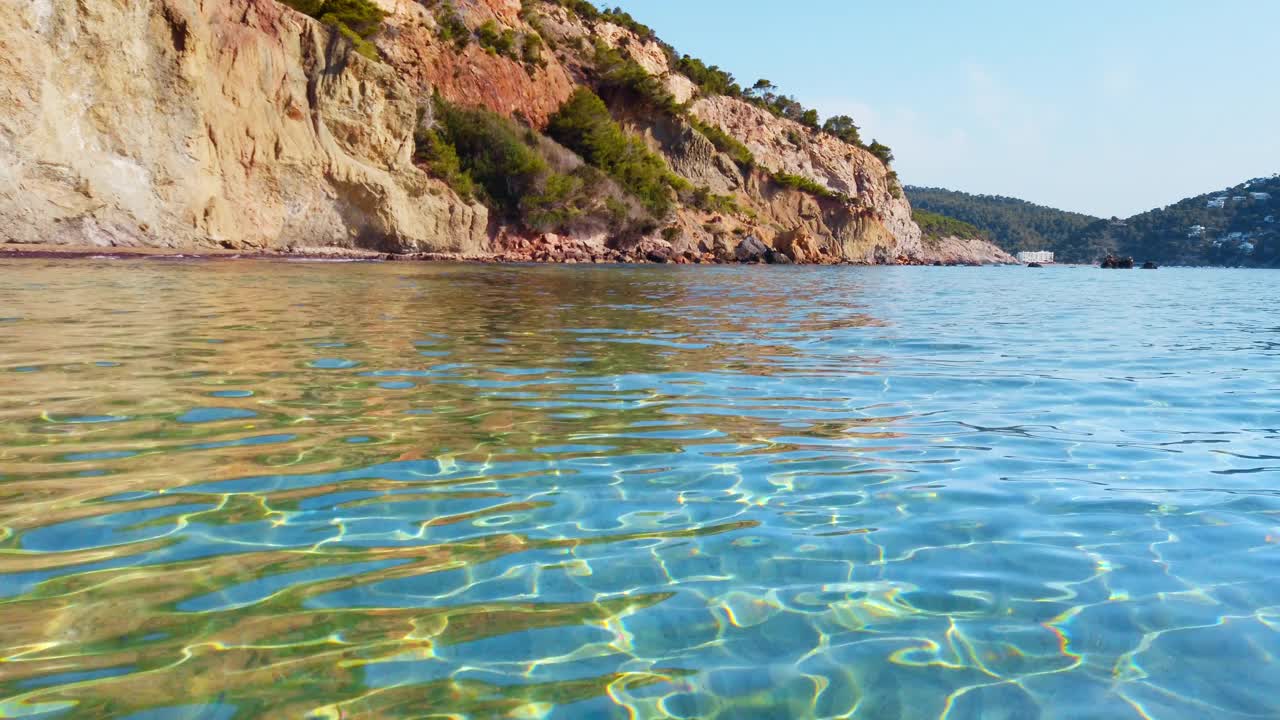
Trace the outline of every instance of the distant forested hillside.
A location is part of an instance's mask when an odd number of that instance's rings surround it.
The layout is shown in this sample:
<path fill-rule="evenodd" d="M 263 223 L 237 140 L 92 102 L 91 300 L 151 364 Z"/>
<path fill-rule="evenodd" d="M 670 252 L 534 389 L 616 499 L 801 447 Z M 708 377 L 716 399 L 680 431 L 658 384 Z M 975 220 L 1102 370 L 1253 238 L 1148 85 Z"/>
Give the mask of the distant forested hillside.
<path fill-rule="evenodd" d="M 920 228 L 924 237 L 928 240 L 934 240 L 947 237 L 970 238 L 979 238 L 990 242 L 990 234 L 969 223 L 944 215 L 927 211 L 919 208 L 913 208 L 912 217 Z"/>
<path fill-rule="evenodd" d="M 941 189 L 906 187 L 907 194 L 914 207 L 974 224 L 1005 250 L 1015 253 L 1024 250 L 1053 250 L 1060 262 L 1094 263 L 1110 251 L 1133 257 L 1140 262 L 1151 260 L 1161 264 L 1216 265 L 1280 267 L 1280 174 L 1266 178 L 1259 178 L 1226 189 L 1193 197 L 1125 219 L 1102 219 L 1050 208 L 1007 197 L 974 195 Z"/>
<path fill-rule="evenodd" d="M 1028 250 L 1054 250 L 1065 243 L 1072 235 L 1097 222 L 1099 218 L 1052 208 L 1009 197 L 971 194 L 937 188 L 905 187 L 907 195 L 914 208 L 950 217 L 976 226 L 996 244 L 1010 253 Z"/>
<path fill-rule="evenodd" d="M 1169 264 L 1280 267 L 1280 176 L 1252 180 L 1230 188 L 1182 200 L 1169 206 L 1140 214 L 1123 221 L 1103 221 L 1088 227 L 1071 238 L 1068 250 L 1112 249 L 1141 261 L 1148 260 Z"/>

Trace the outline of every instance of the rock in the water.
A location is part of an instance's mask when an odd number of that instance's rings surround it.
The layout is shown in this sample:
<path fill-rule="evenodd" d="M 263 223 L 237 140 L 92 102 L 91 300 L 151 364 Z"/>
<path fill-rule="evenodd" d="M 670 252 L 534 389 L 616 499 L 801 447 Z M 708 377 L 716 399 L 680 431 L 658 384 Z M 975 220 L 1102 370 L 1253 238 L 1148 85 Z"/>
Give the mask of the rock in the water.
<path fill-rule="evenodd" d="M 765 259 L 770 248 L 754 236 L 747 236 L 738 245 L 735 250 L 735 258 L 740 262 L 748 263 L 753 262 L 759 262 Z"/>
<path fill-rule="evenodd" d="M 1106 269 L 1134 269 L 1134 261 L 1132 257 L 1122 257 L 1109 253 L 1101 263 L 1101 268 Z"/>
<path fill-rule="evenodd" d="M 793 264 L 793 260 L 786 254 L 769 248 L 765 255 L 765 259 L 768 264 L 776 264 L 780 265 Z"/>
<path fill-rule="evenodd" d="M 1142 265 L 1142 269 L 1147 270 L 1153 270 L 1158 269 L 1158 265 L 1152 261 L 1147 261 Z"/>

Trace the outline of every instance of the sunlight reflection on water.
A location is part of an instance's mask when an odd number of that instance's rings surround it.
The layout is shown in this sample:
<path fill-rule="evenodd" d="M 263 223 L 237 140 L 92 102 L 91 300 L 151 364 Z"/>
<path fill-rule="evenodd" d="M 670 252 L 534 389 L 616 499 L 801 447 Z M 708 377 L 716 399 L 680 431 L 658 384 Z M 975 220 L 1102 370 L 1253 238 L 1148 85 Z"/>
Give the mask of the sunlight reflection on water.
<path fill-rule="evenodd" d="M 1 261 L 0 274 L 0 717 L 483 717 L 1248 718 L 1280 716 L 1280 442 L 1280 330 L 1260 309 L 1280 305 L 1280 286 L 1267 271 L 1173 270 L 1137 274 L 1082 269 L 629 268 Z"/>

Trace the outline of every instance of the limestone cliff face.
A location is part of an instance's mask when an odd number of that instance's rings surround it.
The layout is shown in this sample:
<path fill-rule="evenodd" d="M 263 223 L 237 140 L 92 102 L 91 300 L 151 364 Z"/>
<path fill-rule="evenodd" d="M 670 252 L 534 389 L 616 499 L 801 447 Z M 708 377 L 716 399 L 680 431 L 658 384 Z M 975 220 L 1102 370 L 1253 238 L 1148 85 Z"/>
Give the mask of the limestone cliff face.
<path fill-rule="evenodd" d="M 10 0 L 0 4 L 0 243 L 252 249 L 359 248 L 398 253 L 443 252 L 479 256 L 518 246 L 537 259 L 568 259 L 548 250 L 577 244 L 603 252 L 605 237 L 544 238 L 503 224 L 414 165 L 414 132 L 434 93 L 460 106 L 482 106 L 541 130 L 578 86 L 593 84 L 596 43 L 617 49 L 664 83 L 685 114 L 654 113 L 643 107 L 611 107 L 623 127 L 642 136 L 691 186 L 732 198 L 733 211 L 713 212 L 685 202 L 634 248 L 614 248 L 622 258 L 729 259 L 747 238 L 802 262 L 1002 262 L 1000 252 L 980 241 L 924 242 L 893 176 L 876 156 L 735 98 L 700 95 L 697 85 L 673 69 L 668 48 L 604 17 L 589 19 L 547 0 L 373 0 L 389 14 L 374 41 L 382 61 L 367 60 L 329 28 L 272 0 Z M 482 47 L 478 31 L 486 27 L 545 42 L 536 57 Z M 694 127 L 691 120 L 717 127 L 749 147 L 756 165 L 744 169 Z M 830 190 L 830 197 L 784 186 L 773 178 L 778 173 L 803 176 Z M 476 36 L 457 43 L 443 32 L 443 12 Z"/>
<path fill-rule="evenodd" d="M 426 250 L 481 251 L 486 241 L 487 213 L 482 206 L 461 202 L 447 187 L 415 168 L 411 163 L 418 99 L 388 66 L 362 58 L 323 26 L 268 0 L 32 0 L 0 4 L 0 237 L 5 242 L 105 246 L 216 247 L 357 246 L 395 251 Z"/>
<path fill-rule="evenodd" d="M 852 198 L 858 208 L 870 209 L 872 215 L 894 239 L 893 254 L 917 255 L 922 252 L 920 230 L 912 220 L 910 205 L 880 160 L 864 149 L 850 145 L 828 135 L 812 131 L 793 121 L 777 117 L 756 106 L 734 98 L 718 96 L 696 100 L 691 109 L 694 115 L 704 122 L 718 126 L 745 144 L 761 166 L 771 172 L 779 172 L 811 178 L 829 190 Z"/>
<path fill-rule="evenodd" d="M 672 68 L 668 51 L 659 43 L 605 19 L 587 20 L 554 2 L 532 2 L 537 25 L 530 23 L 518 0 L 477 0 L 456 4 L 466 24 L 474 29 L 489 21 L 524 35 L 537 34 L 548 42 L 543 65 L 533 68 L 471 44 L 461 49 L 437 38 L 435 14 L 413 0 L 380 0 L 391 14 L 387 26 L 396 29 L 379 40 L 380 49 L 404 76 L 458 104 L 479 105 L 542 126 L 578 84 L 590 84 L 595 44 L 600 43 L 624 53 L 650 74 L 661 79 L 677 103 L 689 103 L 689 113 L 702 123 L 716 126 L 743 142 L 754 154 L 758 169 L 744 170 L 685 122 L 638 108 L 613 108 L 628 129 L 642 135 L 666 157 L 672 169 L 695 185 L 732 196 L 745 211 L 741 218 L 683 207 L 670 222 L 667 238 L 676 253 L 727 255 L 725 248 L 751 235 L 774 247 L 777 239 L 801 230 L 822 246 L 824 261 L 893 262 L 903 259 L 925 262 L 943 259 L 937 245 L 922 243 L 920 230 L 912 220 L 910 205 L 883 163 L 867 151 L 774 115 L 743 100 L 723 96 L 699 97 L 696 84 Z M 806 177 L 853 202 L 815 196 L 771 183 L 768 175 L 778 172 Z M 975 251 L 945 255 L 947 262 L 999 262 L 999 251 Z"/>

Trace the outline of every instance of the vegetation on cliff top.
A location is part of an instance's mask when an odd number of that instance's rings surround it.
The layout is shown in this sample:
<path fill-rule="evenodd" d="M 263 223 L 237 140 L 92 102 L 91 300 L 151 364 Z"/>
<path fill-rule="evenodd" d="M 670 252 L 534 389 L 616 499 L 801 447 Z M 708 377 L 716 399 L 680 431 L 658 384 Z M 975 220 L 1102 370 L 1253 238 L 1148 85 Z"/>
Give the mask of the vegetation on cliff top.
<path fill-rule="evenodd" d="M 380 58 L 376 49 L 367 39 L 377 33 L 387 14 L 370 0 L 281 0 L 288 6 L 332 26 L 351 41 L 359 53 L 374 60 Z"/>
<path fill-rule="evenodd" d="M 657 112 L 679 117 L 687 114 L 687 109 L 676 101 L 660 78 L 654 76 L 629 56 L 598 39 L 594 46 L 593 58 L 595 79 L 602 93 L 609 94 L 621 93 Z"/>
<path fill-rule="evenodd" d="M 816 132 L 824 132 L 849 144 L 869 150 L 888 167 L 894 157 L 888 147 L 875 141 L 869 146 L 863 144 L 853 119 L 846 115 L 834 116 L 823 123 L 817 110 L 805 107 L 793 96 L 784 94 L 768 79 L 760 79 L 752 87 L 744 89 L 731 73 L 686 54 L 681 55 L 670 45 L 658 39 L 654 31 L 620 9 L 602 10 L 587 0 L 553 0 L 587 22 L 606 21 L 627 29 L 642 40 L 655 42 L 666 53 L 669 66 L 695 83 L 704 96 L 724 95 L 744 100 L 764 109 L 779 117 L 797 122 Z M 659 78 L 653 78 L 640 66 L 616 51 L 605 47 L 617 56 L 607 56 L 605 75 L 614 74 L 613 82 L 621 81 L 659 109 L 676 111 L 680 109 Z M 597 44 L 597 65 L 600 65 L 601 49 Z"/>
<path fill-rule="evenodd" d="M 582 88 L 569 99 L 548 126 L 548 133 L 610 176 L 658 218 L 669 213 L 679 195 L 698 208 L 737 212 L 737 204 L 730 196 L 718 196 L 703 188 L 696 191 L 688 182 L 671 172 L 665 162 L 636 138 L 628 137 L 609 114 L 608 107 L 595 93 Z M 867 149 L 887 165 L 893 160 L 889 148 L 877 142 L 863 146 L 856 123 L 849 116 L 836 116 L 820 124 L 818 114 L 779 92 L 767 79 L 744 91 L 729 73 L 687 55 L 679 57 L 670 46 L 658 40 L 653 30 L 619 9 L 601 10 L 587 0 L 550 0 L 589 22 L 606 21 L 627 29 L 643 41 L 655 42 L 666 51 L 672 68 L 688 75 L 704 94 L 722 94 L 736 97 L 853 145 Z M 664 80 L 650 73 L 627 53 L 596 38 L 590 57 L 591 74 L 599 93 L 613 102 L 621 100 L 687 123 L 745 171 L 755 167 L 755 157 L 746 145 L 719 127 L 701 121 L 673 97 Z M 491 53 L 525 61 L 531 68 L 543 65 L 539 0 L 522 0 L 520 17 L 534 32 L 523 34 L 489 20 L 474 30 L 469 29 L 452 0 L 425 0 L 424 4 L 435 12 L 439 36 L 462 48 L 474 40 Z M 436 174 L 463 191 L 469 190 L 464 157 L 454 162 L 445 141 L 426 136 L 418 144 Z M 841 196 L 810 178 L 776 172 L 770 176 L 776 184 L 827 199 Z M 891 190 L 900 195 L 896 179 L 890 179 Z M 289 0 L 316 4 L 320 0 Z M 369 0 L 338 0 L 365 4 Z"/>
<path fill-rule="evenodd" d="M 688 106 L 677 102 L 661 79 L 650 73 L 629 56 L 597 40 L 594 53 L 595 76 L 601 92 L 611 97 L 622 95 L 654 111 L 683 121 L 710 141 L 718 150 L 727 154 L 745 171 L 756 166 L 755 157 L 747 146 L 719 127 L 702 121 L 689 112 Z M 811 178 L 780 172 L 769 175 L 777 185 L 823 198 L 842 198 L 838 194 Z M 723 208 L 736 208 L 736 203 L 719 202 L 711 204 Z M 846 133 L 850 127 L 856 133 L 851 119 L 844 118 L 847 122 Z M 882 152 L 891 160 L 888 148 L 883 146 Z M 696 203 L 698 207 L 706 209 L 706 203 Z M 607 115 L 607 108 L 601 102 L 601 107 Z"/>

